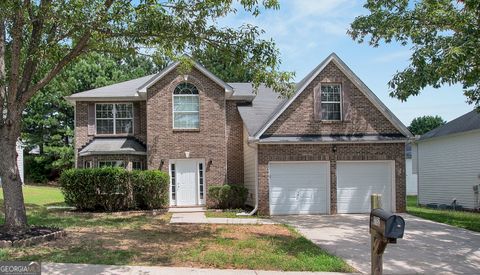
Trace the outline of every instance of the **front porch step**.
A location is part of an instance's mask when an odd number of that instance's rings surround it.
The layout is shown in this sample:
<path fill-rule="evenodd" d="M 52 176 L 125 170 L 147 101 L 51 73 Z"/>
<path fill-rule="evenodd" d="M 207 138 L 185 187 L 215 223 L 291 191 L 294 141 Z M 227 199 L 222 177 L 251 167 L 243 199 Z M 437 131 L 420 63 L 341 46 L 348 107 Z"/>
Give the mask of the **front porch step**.
<path fill-rule="evenodd" d="M 189 213 L 202 212 L 206 212 L 206 211 L 205 207 L 170 207 L 168 211 L 168 212 L 173 213 Z"/>

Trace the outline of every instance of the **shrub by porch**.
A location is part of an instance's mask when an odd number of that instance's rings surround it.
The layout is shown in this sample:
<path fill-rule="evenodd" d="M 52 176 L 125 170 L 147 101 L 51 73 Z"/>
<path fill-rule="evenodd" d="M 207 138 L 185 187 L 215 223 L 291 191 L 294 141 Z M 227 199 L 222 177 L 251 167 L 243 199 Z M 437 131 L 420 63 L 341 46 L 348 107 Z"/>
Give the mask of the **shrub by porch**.
<path fill-rule="evenodd" d="M 139 209 L 156 209 L 168 207 L 169 176 L 164 172 L 158 171 L 130 171 L 120 168 L 109 168 L 77 169 L 71 169 L 64 172 L 61 176 L 59 182 L 67 204 L 77 207 L 77 209 L 85 211 L 113 211 Z"/>

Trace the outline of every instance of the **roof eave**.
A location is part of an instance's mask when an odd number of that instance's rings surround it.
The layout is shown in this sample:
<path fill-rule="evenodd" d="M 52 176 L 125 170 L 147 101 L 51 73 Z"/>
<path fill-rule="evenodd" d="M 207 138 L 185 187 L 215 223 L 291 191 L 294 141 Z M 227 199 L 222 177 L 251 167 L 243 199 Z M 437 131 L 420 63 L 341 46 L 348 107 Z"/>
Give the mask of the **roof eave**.
<path fill-rule="evenodd" d="M 478 132 L 480 133 L 480 129 L 473 129 L 473 130 L 458 132 L 447 134 L 446 135 L 434 136 L 422 139 L 421 137 L 415 140 L 417 141 L 414 142 L 418 143 L 426 141 L 437 140 L 437 139 L 454 137 L 457 136 L 465 134 L 475 133 Z"/>
<path fill-rule="evenodd" d="M 384 140 L 372 141 L 269 141 L 260 139 L 258 140 L 254 140 L 253 142 L 260 144 L 280 144 L 284 145 L 293 144 L 357 144 L 362 143 L 360 144 L 377 143 L 405 143 L 409 142 L 409 139 Z"/>
<path fill-rule="evenodd" d="M 67 101 L 73 105 L 78 101 L 87 101 L 91 102 L 106 101 L 123 102 L 121 101 L 142 101 L 146 100 L 144 96 L 142 95 L 138 95 L 138 94 L 135 96 L 125 96 L 105 97 L 106 96 L 100 97 L 92 96 L 86 97 L 82 97 L 68 96 L 64 97 Z"/>
<path fill-rule="evenodd" d="M 147 153 L 146 152 L 130 151 L 96 151 L 94 152 L 89 151 L 85 152 L 81 152 L 80 151 L 79 156 L 83 156 L 102 155 L 147 155 Z"/>

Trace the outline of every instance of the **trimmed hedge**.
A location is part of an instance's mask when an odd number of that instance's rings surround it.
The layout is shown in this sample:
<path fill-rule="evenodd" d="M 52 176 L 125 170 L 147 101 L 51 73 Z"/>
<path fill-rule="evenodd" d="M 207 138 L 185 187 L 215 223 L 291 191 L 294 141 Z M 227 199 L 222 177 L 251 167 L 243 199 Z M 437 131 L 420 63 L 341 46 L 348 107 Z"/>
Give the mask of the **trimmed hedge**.
<path fill-rule="evenodd" d="M 133 198 L 135 202 L 136 207 L 140 209 L 156 209 L 168 207 L 169 201 L 169 178 L 168 174 L 160 171 L 149 170 L 147 171 L 135 171 L 131 172 L 131 181 L 133 188 Z"/>
<path fill-rule="evenodd" d="M 88 211 L 115 211 L 137 209 L 154 209 L 163 208 L 168 206 L 168 201 L 169 179 L 166 173 L 159 171 L 135 171 L 131 172 L 121 168 L 108 168 L 78 169 L 71 169 L 64 171 L 60 177 L 59 182 L 67 204 L 74 206 L 79 210 Z"/>
<path fill-rule="evenodd" d="M 224 184 L 226 185 L 209 186 L 208 190 L 208 194 L 210 198 L 214 201 L 215 207 L 223 209 L 231 209 L 240 208 L 244 207 L 248 194 L 248 189 L 245 187 L 240 185 Z"/>

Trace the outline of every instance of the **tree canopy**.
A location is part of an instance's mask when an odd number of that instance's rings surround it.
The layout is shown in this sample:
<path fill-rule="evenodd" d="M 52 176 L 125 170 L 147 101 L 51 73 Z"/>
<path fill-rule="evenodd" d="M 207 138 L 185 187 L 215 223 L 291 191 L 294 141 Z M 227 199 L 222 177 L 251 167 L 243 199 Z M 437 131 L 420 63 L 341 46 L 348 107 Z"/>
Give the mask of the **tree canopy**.
<path fill-rule="evenodd" d="M 19 173 L 16 164 L 16 143 L 22 129 L 20 121 L 29 100 L 46 86 L 68 66 L 78 58 L 88 53 L 107 53 L 117 55 L 148 54 L 160 51 L 173 58 L 209 47 L 226 49 L 247 58 L 250 62 L 245 63 L 253 74 L 252 79 L 256 87 L 262 82 L 282 94 L 287 95 L 293 91 L 292 73 L 279 71 L 280 60 L 278 50 L 273 41 L 261 38 L 262 31 L 255 26 L 245 25 L 238 28 L 218 27 L 218 19 L 236 12 L 241 8 L 257 17 L 264 9 L 279 9 L 278 0 L 243 0 L 236 2 L 225 0 L 186 1 L 182 0 L 88 0 L 84 1 L 50 0 L 12 0 L 0 2 L 0 140 L 0 151 L 3 157 L 0 163 L 0 173 L 4 195 L 5 221 L 4 230 L 9 233 L 16 234 L 27 231 L 27 221 Z"/>
<path fill-rule="evenodd" d="M 415 135 L 422 135 L 432 130 L 445 124 L 446 122 L 444 119 L 439 116 L 422 116 L 413 119 L 409 127 L 407 128 Z"/>
<path fill-rule="evenodd" d="M 378 47 L 382 42 L 389 43 L 396 41 L 405 46 L 411 45 L 412 53 L 409 66 L 402 71 L 396 73 L 389 82 L 391 89 L 390 95 L 403 101 L 407 100 L 410 96 L 418 95 L 424 87 L 430 86 L 437 88 L 446 85 L 460 83 L 463 87 L 468 102 L 480 107 L 480 0 L 465 0 L 461 1 L 447 0 L 419 0 L 415 1 L 401 0 L 368 0 L 364 6 L 371 13 L 356 17 L 348 32 L 352 38 L 360 43 L 367 41 L 371 46 Z"/>

